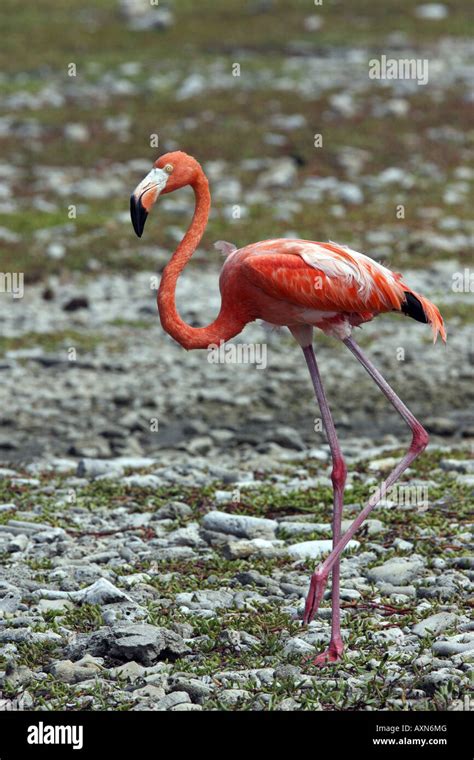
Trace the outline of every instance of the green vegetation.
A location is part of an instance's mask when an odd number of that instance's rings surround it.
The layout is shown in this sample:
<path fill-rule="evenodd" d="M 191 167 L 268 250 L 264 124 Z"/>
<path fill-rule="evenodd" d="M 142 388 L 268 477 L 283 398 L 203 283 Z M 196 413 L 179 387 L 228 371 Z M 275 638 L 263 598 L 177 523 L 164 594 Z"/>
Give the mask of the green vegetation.
<path fill-rule="evenodd" d="M 64 351 L 64 360 L 68 360 L 68 349 L 74 348 L 78 351 L 91 351 L 102 342 L 101 336 L 73 330 L 67 330 L 50 333 L 27 333 L 16 337 L 0 336 L 0 355 L 4 354 L 8 351 L 23 349 L 37 348 L 41 348 L 48 352 Z"/>

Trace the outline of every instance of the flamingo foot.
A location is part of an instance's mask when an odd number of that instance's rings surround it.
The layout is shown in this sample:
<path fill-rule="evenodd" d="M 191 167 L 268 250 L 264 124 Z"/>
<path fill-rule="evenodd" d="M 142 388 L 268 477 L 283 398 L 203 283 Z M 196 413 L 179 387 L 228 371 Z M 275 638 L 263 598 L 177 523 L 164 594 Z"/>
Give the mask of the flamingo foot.
<path fill-rule="evenodd" d="M 303 621 L 306 625 L 313 619 L 319 608 L 319 606 L 323 597 L 328 577 L 328 573 L 324 573 L 320 571 L 317 571 L 311 576 L 310 587 L 306 600 Z"/>
<path fill-rule="evenodd" d="M 342 658 L 344 647 L 342 640 L 332 640 L 330 643 L 329 648 L 319 655 L 312 661 L 314 665 L 321 667 L 339 662 Z"/>

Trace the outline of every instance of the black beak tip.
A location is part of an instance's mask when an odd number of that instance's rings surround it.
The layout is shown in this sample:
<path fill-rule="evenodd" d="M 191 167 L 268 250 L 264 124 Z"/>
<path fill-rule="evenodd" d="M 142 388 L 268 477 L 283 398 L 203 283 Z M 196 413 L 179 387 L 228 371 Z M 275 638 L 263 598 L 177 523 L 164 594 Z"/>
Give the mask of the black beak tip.
<path fill-rule="evenodd" d="M 140 198 L 136 199 L 133 193 L 130 198 L 130 211 L 132 224 L 136 235 L 140 238 L 142 237 L 143 231 L 148 214 L 141 202 Z"/>

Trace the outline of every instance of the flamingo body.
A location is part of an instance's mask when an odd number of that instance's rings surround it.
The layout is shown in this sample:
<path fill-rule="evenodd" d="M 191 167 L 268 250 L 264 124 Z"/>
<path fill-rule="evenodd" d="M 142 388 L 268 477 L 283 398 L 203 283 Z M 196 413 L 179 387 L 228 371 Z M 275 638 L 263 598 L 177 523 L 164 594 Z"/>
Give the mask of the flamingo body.
<path fill-rule="evenodd" d="M 327 334 L 342 339 L 349 337 L 353 327 L 369 321 L 382 312 L 403 311 L 408 294 L 420 304 L 427 322 L 431 324 L 435 340 L 439 331 L 445 340 L 445 332 L 442 319 L 436 306 L 412 290 L 404 283 L 400 274 L 393 272 L 367 256 L 337 244 L 282 238 L 255 243 L 229 253 L 221 273 L 220 284 L 223 306 L 228 312 L 241 314 L 245 322 L 258 318 L 276 326 L 294 327 L 305 325 L 317 327 Z"/>

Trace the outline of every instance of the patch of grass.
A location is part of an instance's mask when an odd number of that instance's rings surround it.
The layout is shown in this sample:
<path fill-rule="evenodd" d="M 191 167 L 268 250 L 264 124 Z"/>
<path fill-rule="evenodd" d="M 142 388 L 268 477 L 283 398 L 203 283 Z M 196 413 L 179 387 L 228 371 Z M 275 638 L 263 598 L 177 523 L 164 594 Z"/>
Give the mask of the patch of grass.
<path fill-rule="evenodd" d="M 46 669 L 50 662 L 57 658 L 60 649 L 59 645 L 53 642 L 22 642 L 18 644 L 18 653 L 16 660 L 19 665 L 24 665 L 33 670 L 42 669 Z"/>
<path fill-rule="evenodd" d="M 81 332 L 73 330 L 50 333 L 36 333 L 32 332 L 26 333 L 20 336 L 11 337 L 7 336 L 0 336 L 0 355 L 5 354 L 7 351 L 39 347 L 47 351 L 55 352 L 64 349 L 64 356 L 65 360 L 68 358 L 67 351 L 71 347 L 85 351 L 91 351 L 102 342 L 101 336 L 89 333 Z"/>
<path fill-rule="evenodd" d="M 129 328 L 133 330 L 140 329 L 150 329 L 155 326 L 156 320 L 144 320 L 129 320 L 118 318 L 108 323 L 112 326 Z"/>
<path fill-rule="evenodd" d="M 28 691 L 33 700 L 33 709 L 40 710 L 56 711 L 61 710 L 75 711 L 87 709 L 93 709 L 108 710 L 112 709 L 121 711 L 130 709 L 133 705 L 133 701 L 126 698 L 120 693 L 117 685 L 113 683 L 98 681 L 86 689 L 80 684 L 67 684 L 60 681 L 49 673 L 46 678 L 39 681 L 35 681 L 28 686 Z"/>
<path fill-rule="evenodd" d="M 67 627 L 79 632 L 85 633 L 94 631 L 105 624 L 103 618 L 101 606 L 97 604 L 84 603 L 71 609 L 67 609 L 62 618 L 62 624 Z"/>
<path fill-rule="evenodd" d="M 48 557 L 27 557 L 25 560 L 25 564 L 35 571 L 40 571 L 51 570 L 53 566 L 52 560 Z"/>

